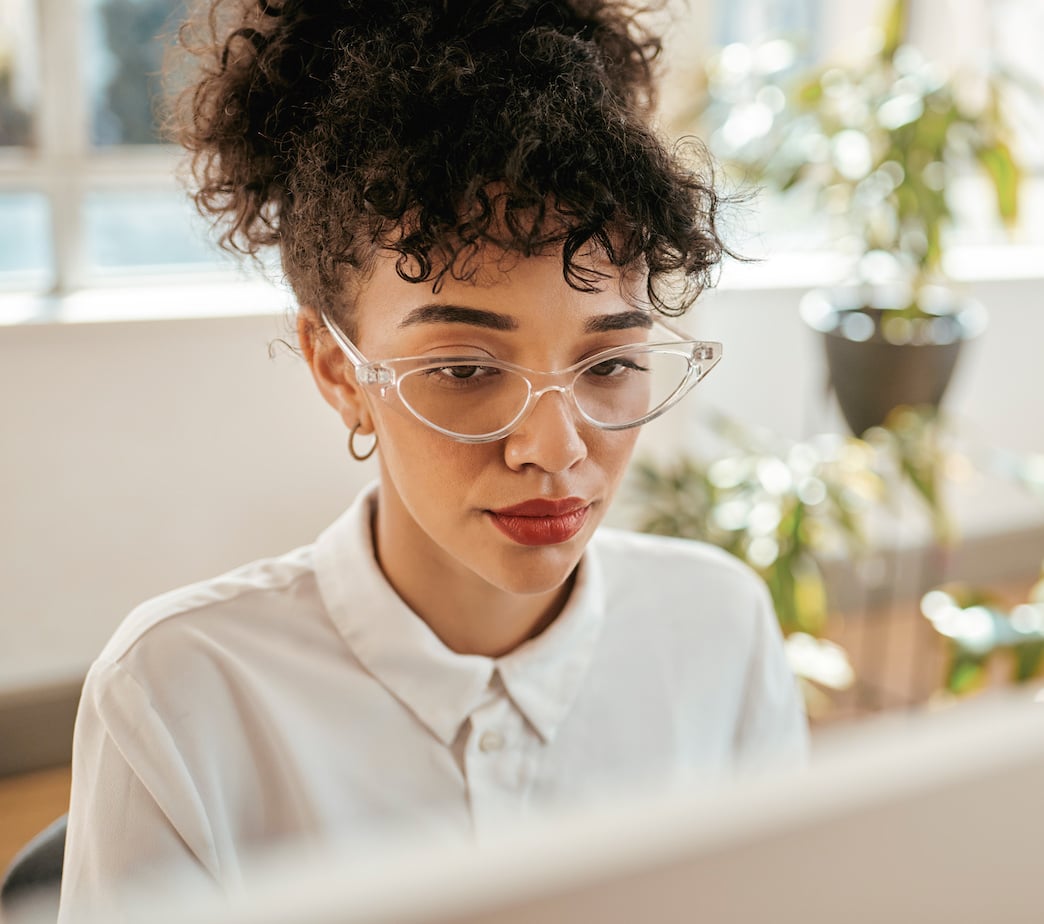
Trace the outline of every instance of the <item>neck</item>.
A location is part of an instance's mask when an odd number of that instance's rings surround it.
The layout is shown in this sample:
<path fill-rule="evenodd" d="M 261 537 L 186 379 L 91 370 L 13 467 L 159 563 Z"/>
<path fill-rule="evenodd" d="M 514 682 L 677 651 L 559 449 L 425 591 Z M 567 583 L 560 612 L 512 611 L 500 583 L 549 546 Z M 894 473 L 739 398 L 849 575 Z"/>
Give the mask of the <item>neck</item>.
<path fill-rule="evenodd" d="M 572 590 L 574 575 L 561 586 L 544 594 L 517 594 L 489 584 L 456 562 L 434 561 L 430 556 L 403 554 L 405 537 L 394 536 L 389 524 L 382 519 L 380 506 L 372 524 L 377 559 L 384 575 L 398 595 L 432 630 L 449 649 L 457 653 L 498 657 L 508 653 L 546 629 L 562 611 Z M 397 554 L 387 554 L 392 548 Z"/>
<path fill-rule="evenodd" d="M 389 577 L 389 581 L 403 599 L 449 649 L 459 654 L 473 654 L 496 658 L 507 654 L 548 627 L 563 609 L 573 583 L 571 579 L 551 596 L 523 597 L 490 587 L 445 587 L 434 601 L 431 594 L 413 593 Z"/>

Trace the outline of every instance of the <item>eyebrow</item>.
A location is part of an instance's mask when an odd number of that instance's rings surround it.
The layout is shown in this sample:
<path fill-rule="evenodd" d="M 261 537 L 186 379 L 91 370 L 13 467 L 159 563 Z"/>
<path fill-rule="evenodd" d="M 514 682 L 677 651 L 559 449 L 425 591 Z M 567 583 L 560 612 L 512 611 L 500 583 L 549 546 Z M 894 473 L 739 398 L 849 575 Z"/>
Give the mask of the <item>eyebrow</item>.
<path fill-rule="evenodd" d="M 650 329 L 653 325 L 653 320 L 648 311 L 635 309 L 628 311 L 598 316 L 587 319 L 584 326 L 586 333 L 600 333 L 637 328 Z"/>
<path fill-rule="evenodd" d="M 487 310 L 449 304 L 425 304 L 410 311 L 400 323 L 399 328 L 426 323 L 451 323 L 466 324 L 501 331 L 513 331 L 518 329 L 519 323 L 514 317 Z M 648 311 L 633 310 L 591 317 L 584 322 L 585 333 L 602 333 L 637 328 L 648 329 L 652 327 L 653 321 Z"/>
<path fill-rule="evenodd" d="M 406 327 L 417 324 L 432 323 L 450 323 L 467 324 L 502 331 L 516 330 L 519 325 L 518 321 L 510 316 L 491 311 L 449 304 L 429 304 L 412 309 L 400 323 L 398 327 Z"/>

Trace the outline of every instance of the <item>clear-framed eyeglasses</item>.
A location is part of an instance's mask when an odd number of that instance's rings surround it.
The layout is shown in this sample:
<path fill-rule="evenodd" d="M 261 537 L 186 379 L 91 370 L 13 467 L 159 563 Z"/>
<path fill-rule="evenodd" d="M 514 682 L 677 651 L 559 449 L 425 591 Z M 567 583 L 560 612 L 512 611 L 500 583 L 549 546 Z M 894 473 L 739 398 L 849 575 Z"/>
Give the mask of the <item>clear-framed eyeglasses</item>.
<path fill-rule="evenodd" d="M 653 322 L 671 334 L 672 340 L 630 344 L 601 351 L 558 371 L 539 371 L 487 356 L 423 356 L 369 360 L 323 311 L 322 321 L 353 366 L 358 383 L 387 402 L 397 402 L 424 424 L 454 440 L 469 443 L 492 442 L 506 437 L 526 419 L 542 395 L 557 391 L 570 400 L 581 418 L 594 427 L 606 430 L 623 430 L 643 425 L 671 409 L 722 359 L 721 343 L 691 339 L 659 318 Z"/>

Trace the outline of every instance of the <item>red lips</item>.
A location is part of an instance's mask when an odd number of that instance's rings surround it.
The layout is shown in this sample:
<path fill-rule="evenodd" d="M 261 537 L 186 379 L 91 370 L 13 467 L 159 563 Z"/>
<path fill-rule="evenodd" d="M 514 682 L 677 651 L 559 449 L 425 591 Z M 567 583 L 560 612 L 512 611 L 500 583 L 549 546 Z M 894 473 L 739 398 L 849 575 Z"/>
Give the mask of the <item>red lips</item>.
<path fill-rule="evenodd" d="M 523 502 L 519 504 L 491 511 L 495 516 L 540 517 L 555 517 L 567 514 L 587 506 L 587 504 L 583 499 L 575 497 L 568 497 L 561 499 L 537 498 Z"/>
<path fill-rule="evenodd" d="M 580 498 L 569 497 L 560 499 L 537 498 L 504 508 L 488 511 L 494 525 L 509 538 L 522 545 L 537 546 L 562 543 L 574 537 L 582 529 L 590 509 L 589 503 Z"/>

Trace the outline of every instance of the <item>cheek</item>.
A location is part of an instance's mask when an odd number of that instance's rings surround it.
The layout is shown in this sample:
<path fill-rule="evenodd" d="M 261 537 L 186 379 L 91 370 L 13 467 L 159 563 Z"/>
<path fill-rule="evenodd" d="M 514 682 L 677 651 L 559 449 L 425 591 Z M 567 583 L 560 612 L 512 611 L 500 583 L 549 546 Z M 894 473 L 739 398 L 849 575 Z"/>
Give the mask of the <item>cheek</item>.
<path fill-rule="evenodd" d="M 441 436 L 413 419 L 392 413 L 375 418 L 380 451 L 386 469 L 402 495 L 415 495 L 422 492 L 434 498 L 457 493 L 473 481 L 478 471 L 488 466 L 490 451 L 496 452 L 496 444 L 475 446 L 460 443 Z"/>
<path fill-rule="evenodd" d="M 383 468 L 402 496 L 422 505 L 451 497 L 463 497 L 476 488 L 489 487 L 489 478 L 517 477 L 517 473 L 509 472 L 503 458 L 503 443 L 465 444 L 441 436 L 411 418 L 393 412 L 375 415 L 375 422 Z M 600 480 L 615 489 L 627 470 L 640 430 L 604 431 L 591 428 L 581 434 L 588 449 L 580 469 L 591 468 L 602 473 Z"/>
<path fill-rule="evenodd" d="M 588 458 L 599 466 L 606 474 L 611 483 L 618 483 L 625 472 L 631 459 L 640 430 L 635 428 L 622 431 L 599 431 L 588 440 Z"/>

